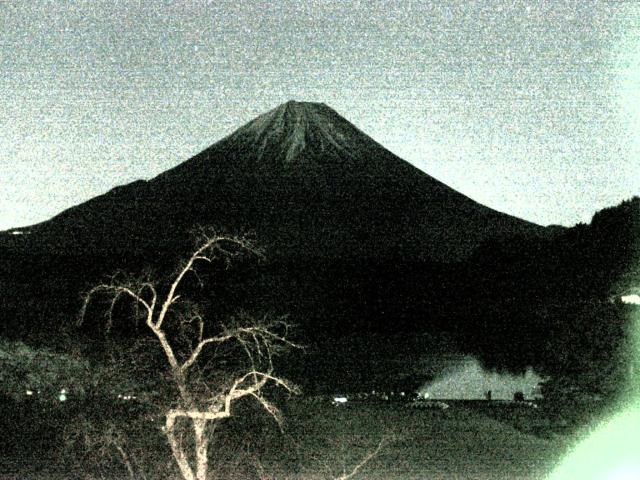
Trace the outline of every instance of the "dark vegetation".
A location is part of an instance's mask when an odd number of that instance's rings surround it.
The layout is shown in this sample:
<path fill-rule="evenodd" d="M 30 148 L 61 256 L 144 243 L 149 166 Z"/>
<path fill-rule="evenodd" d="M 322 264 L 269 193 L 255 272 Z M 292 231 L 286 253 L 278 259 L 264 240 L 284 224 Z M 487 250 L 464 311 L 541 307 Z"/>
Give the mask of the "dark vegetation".
<path fill-rule="evenodd" d="M 446 476 L 466 478 L 540 479 L 551 470 L 572 441 L 564 435 L 567 426 L 543 411 L 517 406 L 489 408 L 472 402 L 455 403 L 446 411 L 409 409 L 403 403 L 363 402 L 341 407 L 332 406 L 327 399 L 316 402 L 301 398 L 281 403 L 286 421 L 282 430 L 250 402 L 241 405 L 239 415 L 219 426 L 212 441 L 211 469 L 215 478 L 234 479 L 320 479 L 335 478 L 351 469 L 383 439 L 385 447 L 362 468 L 359 478 L 404 479 Z M 130 478 L 117 446 L 123 447 L 131 464 L 148 479 L 179 479 L 179 472 L 170 460 L 171 453 L 156 419 L 141 405 L 131 402 L 93 401 L 89 402 L 78 401 L 61 405 L 48 405 L 24 401 L 11 406 L 11 410 L 22 415 L 16 419 L 0 418 L 0 426 L 11 441 L 1 445 L 6 449 L 0 457 L 0 469 L 5 477 L 13 473 L 18 478 L 50 479 L 67 478 Z M 10 406 L 10 399 L 2 405 Z"/>

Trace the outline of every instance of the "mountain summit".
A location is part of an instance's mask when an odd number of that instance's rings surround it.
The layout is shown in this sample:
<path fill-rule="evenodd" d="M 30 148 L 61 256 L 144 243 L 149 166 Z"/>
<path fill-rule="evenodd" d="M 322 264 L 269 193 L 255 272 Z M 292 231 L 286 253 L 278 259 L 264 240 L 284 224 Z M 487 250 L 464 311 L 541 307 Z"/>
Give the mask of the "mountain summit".
<path fill-rule="evenodd" d="M 347 158 L 357 156 L 355 150 L 365 145 L 372 146 L 375 142 L 357 129 L 332 109 L 321 103 L 289 101 L 262 115 L 234 132 L 226 141 L 239 145 L 248 146 L 254 150 L 257 160 L 277 160 L 281 166 L 294 165 L 304 158 L 318 159 L 323 156 L 343 156 Z"/>
<path fill-rule="evenodd" d="M 293 258 L 406 258 L 451 261 L 465 257 L 484 240 L 519 235 L 539 235 L 544 228 L 485 207 L 450 188 L 391 153 L 325 104 L 290 101 L 256 118 L 194 157 L 148 181 L 140 181 L 117 188 L 27 230 L 34 235 L 23 235 L 11 242 L 43 243 L 49 249 L 65 252 L 105 252 L 157 251 L 181 243 L 195 225 L 213 225 L 228 231 L 253 231 L 272 257 Z"/>
<path fill-rule="evenodd" d="M 322 170 L 326 174 L 328 169 L 337 169 L 334 175 L 354 174 L 367 176 L 376 175 L 397 175 L 394 169 L 405 162 L 395 156 L 324 103 L 289 101 L 254 119 L 192 159 L 179 166 L 178 171 L 183 172 L 194 167 L 197 163 L 224 153 L 241 175 L 300 174 L 310 174 Z M 374 162 L 370 160 L 395 157 L 391 164 L 386 161 Z"/>
<path fill-rule="evenodd" d="M 323 104 L 290 101 L 258 117 L 235 132 L 227 140 L 254 147 L 258 160 L 273 157 L 272 153 L 279 151 L 279 155 L 275 155 L 276 160 L 281 160 L 283 165 L 292 164 L 299 160 L 303 153 L 315 155 L 324 153 L 331 149 L 333 153 L 345 151 L 345 140 L 353 136 L 353 132 L 345 131 L 349 129 L 350 125 L 342 120 L 335 112 Z"/>

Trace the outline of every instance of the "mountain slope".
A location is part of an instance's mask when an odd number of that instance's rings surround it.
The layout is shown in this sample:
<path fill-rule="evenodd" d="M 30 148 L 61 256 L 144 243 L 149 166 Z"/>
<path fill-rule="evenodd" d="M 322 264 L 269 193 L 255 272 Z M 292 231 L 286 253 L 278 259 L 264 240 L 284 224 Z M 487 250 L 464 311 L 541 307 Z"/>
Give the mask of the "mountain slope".
<path fill-rule="evenodd" d="M 193 225 L 212 225 L 231 231 L 254 231 L 272 258 L 404 258 L 452 261 L 468 256 L 483 240 L 520 235 L 544 235 L 544 228 L 484 207 L 429 176 L 391 153 L 324 104 L 288 102 L 257 118 L 194 157 L 149 181 L 139 181 L 113 190 L 28 229 L 31 234 L 3 240 L 14 244 L 45 245 L 47 249 L 60 252 L 143 252 L 150 249 L 162 251 L 182 242 Z"/>

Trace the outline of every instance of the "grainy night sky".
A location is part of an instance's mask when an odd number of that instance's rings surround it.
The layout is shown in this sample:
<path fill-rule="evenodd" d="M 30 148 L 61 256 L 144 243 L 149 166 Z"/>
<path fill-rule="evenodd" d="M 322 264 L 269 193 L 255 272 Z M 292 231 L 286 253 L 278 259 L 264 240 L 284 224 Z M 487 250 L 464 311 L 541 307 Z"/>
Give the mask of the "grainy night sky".
<path fill-rule="evenodd" d="M 122 183 L 153 176 L 187 159 L 261 113 L 289 99 L 325 102 L 389 149 L 456 189 L 489 206 L 541 224 L 587 222 L 596 210 L 640 192 L 640 1 L 479 1 L 437 2 L 405 0 L 396 2 L 328 1 L 58 1 L 0 1 L 0 229 L 36 223 Z"/>

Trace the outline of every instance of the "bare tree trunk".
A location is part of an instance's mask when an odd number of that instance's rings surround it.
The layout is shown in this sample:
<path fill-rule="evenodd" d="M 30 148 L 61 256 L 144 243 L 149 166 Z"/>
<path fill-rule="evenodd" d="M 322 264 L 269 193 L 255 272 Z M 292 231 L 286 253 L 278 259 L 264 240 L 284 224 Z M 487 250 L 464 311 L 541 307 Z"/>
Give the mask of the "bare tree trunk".
<path fill-rule="evenodd" d="M 174 457 L 182 475 L 185 480 L 197 480 L 189 464 L 187 457 L 177 439 L 175 433 L 175 423 L 176 417 L 169 414 L 166 418 L 166 422 L 165 426 L 166 430 L 165 433 L 170 445 Z"/>
<path fill-rule="evenodd" d="M 208 467 L 208 440 L 206 432 L 207 426 L 207 420 L 203 419 L 193 419 L 193 424 L 195 435 L 196 461 L 197 466 L 196 475 L 196 480 L 206 480 Z"/>

